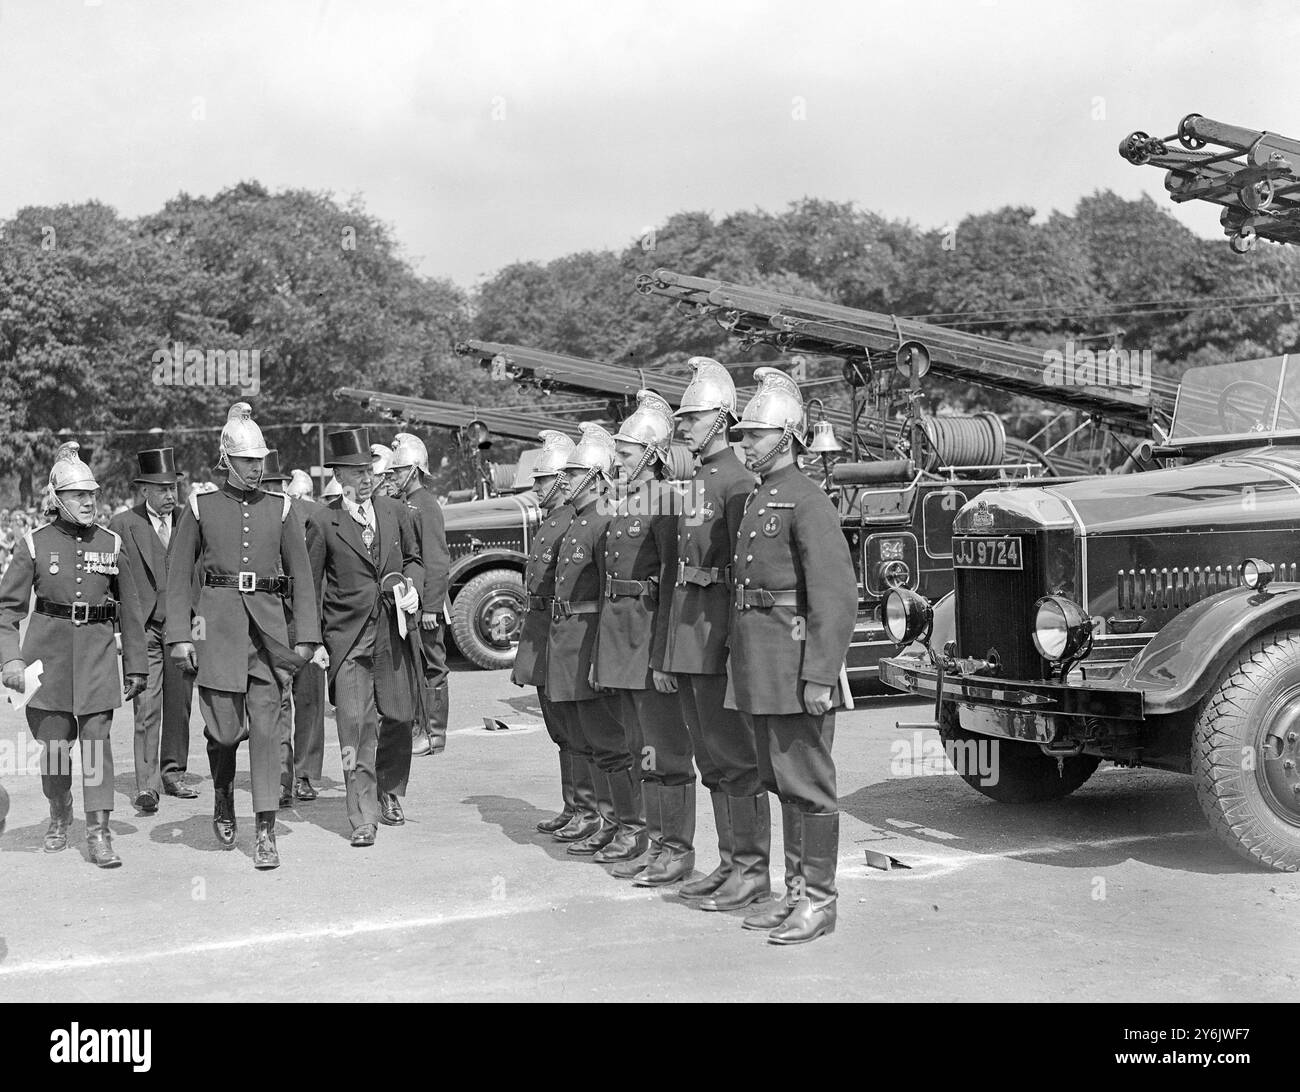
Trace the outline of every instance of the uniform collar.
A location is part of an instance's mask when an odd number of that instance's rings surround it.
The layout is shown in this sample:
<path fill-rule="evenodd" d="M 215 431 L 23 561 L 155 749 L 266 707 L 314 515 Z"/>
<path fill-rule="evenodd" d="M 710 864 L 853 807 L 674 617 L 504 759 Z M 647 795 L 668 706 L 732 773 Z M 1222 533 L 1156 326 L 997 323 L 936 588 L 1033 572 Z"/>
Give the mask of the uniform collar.
<path fill-rule="evenodd" d="M 736 458 L 734 450 L 728 444 L 709 455 L 702 457 L 700 461 L 702 465 L 707 465 L 724 458 L 730 454 L 734 460 Z"/>
<path fill-rule="evenodd" d="M 802 474 L 795 462 L 789 465 L 774 471 L 769 475 L 761 479 L 761 484 L 765 486 L 770 485 L 779 485 L 783 483 L 788 479 L 797 474 Z"/>
<path fill-rule="evenodd" d="M 254 499 L 261 489 L 249 490 L 240 489 L 234 486 L 227 481 L 221 486 L 221 491 L 233 499 L 245 503 Z"/>

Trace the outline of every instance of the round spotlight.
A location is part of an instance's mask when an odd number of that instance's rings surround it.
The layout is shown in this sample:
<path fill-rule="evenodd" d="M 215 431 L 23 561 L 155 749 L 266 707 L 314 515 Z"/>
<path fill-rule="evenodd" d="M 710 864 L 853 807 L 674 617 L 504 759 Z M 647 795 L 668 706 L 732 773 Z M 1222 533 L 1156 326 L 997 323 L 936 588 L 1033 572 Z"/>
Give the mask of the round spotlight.
<path fill-rule="evenodd" d="M 1241 570 L 1241 579 L 1243 584 L 1252 590 L 1263 591 L 1272 581 L 1274 574 L 1274 567 L 1271 563 L 1255 558 L 1251 558 L 1242 563 Z"/>
<path fill-rule="evenodd" d="M 1058 596 L 1048 596 L 1037 601 L 1034 626 L 1033 641 L 1039 653 L 1047 660 L 1057 662 L 1073 659 L 1084 649 L 1092 636 L 1092 620 L 1081 607 L 1069 600 Z"/>
<path fill-rule="evenodd" d="M 883 616 L 884 627 L 891 640 L 897 645 L 904 646 L 928 634 L 932 623 L 932 609 L 930 603 L 923 596 L 904 588 L 894 588 L 884 597 Z"/>
<path fill-rule="evenodd" d="M 920 341 L 907 341 L 900 345 L 896 353 L 896 363 L 898 371 L 908 380 L 918 380 L 924 377 L 930 369 L 931 357 L 927 348 Z"/>

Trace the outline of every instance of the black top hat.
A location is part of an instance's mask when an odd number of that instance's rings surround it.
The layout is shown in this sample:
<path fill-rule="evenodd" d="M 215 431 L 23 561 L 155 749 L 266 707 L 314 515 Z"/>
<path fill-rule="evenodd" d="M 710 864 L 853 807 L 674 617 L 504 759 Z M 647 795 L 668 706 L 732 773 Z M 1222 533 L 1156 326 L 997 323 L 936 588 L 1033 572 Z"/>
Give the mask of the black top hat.
<path fill-rule="evenodd" d="M 325 462 L 327 467 L 349 466 L 358 467 L 371 467 L 372 458 L 367 428 L 361 427 L 328 433 L 326 437 L 329 449 L 329 455 Z"/>
<path fill-rule="evenodd" d="M 166 485 L 176 484 L 178 477 L 174 463 L 173 448 L 166 448 L 146 450 L 137 453 L 139 475 L 134 479 L 135 483 Z"/>
<path fill-rule="evenodd" d="M 262 481 L 276 481 L 287 482 L 290 476 L 282 471 L 280 467 L 278 449 L 269 449 L 263 461 L 263 470 Z"/>

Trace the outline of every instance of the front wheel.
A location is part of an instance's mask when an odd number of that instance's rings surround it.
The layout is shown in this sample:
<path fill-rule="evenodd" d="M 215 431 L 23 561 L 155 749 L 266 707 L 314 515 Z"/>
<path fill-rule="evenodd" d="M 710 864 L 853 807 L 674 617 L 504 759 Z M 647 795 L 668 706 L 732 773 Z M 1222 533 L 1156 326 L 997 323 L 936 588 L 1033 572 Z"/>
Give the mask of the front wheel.
<path fill-rule="evenodd" d="M 966 783 L 984 795 L 1000 803 L 1017 804 L 1048 802 L 1065 797 L 1085 783 L 1099 766 L 1100 758 L 1082 755 L 1060 759 L 1045 756 L 1036 744 L 1005 740 L 969 732 L 960 726 L 958 710 L 954 703 L 944 702 L 939 719 L 939 732 L 949 761 Z"/>
<path fill-rule="evenodd" d="M 1260 865 L 1281 871 L 1300 871 L 1300 629 L 1277 631 L 1255 639 L 1229 664 L 1213 689 L 1198 706 L 1191 741 L 1191 767 L 1199 801 L 1215 834 L 1236 853 Z"/>
<path fill-rule="evenodd" d="M 481 573 L 469 580 L 456 596 L 452 604 L 450 628 L 457 646 L 464 656 L 479 667 L 487 670 L 507 668 L 513 663 L 527 602 L 525 597 L 521 575 L 509 569 L 497 569 Z"/>

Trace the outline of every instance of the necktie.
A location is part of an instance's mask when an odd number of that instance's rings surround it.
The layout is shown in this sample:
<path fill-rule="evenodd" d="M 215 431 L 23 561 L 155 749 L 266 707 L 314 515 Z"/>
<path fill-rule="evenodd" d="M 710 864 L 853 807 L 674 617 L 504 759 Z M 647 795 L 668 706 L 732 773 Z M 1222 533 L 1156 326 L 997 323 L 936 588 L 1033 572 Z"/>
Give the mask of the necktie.
<path fill-rule="evenodd" d="M 165 551 L 168 548 L 170 536 L 170 525 L 166 516 L 158 516 L 157 533 Z"/>

